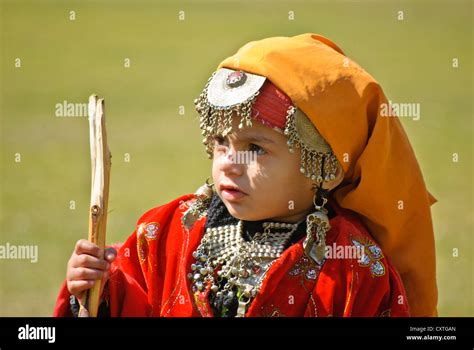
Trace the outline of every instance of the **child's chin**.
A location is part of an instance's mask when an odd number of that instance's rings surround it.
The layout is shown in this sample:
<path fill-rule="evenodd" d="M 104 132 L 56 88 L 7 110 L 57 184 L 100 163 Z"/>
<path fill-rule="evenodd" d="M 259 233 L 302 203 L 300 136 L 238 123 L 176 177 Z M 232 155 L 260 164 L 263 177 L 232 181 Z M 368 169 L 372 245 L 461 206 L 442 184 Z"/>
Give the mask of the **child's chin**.
<path fill-rule="evenodd" d="M 245 208 L 244 206 L 227 203 L 225 203 L 226 206 L 229 213 L 235 218 L 239 220 L 248 221 L 255 221 L 262 220 L 265 218 L 256 217 L 255 215 L 255 211 L 250 208 Z"/>
<path fill-rule="evenodd" d="M 228 206 L 227 207 L 227 208 L 230 214 L 231 215 L 235 218 L 241 220 L 247 220 L 246 217 L 246 216 L 243 212 L 234 210 Z"/>

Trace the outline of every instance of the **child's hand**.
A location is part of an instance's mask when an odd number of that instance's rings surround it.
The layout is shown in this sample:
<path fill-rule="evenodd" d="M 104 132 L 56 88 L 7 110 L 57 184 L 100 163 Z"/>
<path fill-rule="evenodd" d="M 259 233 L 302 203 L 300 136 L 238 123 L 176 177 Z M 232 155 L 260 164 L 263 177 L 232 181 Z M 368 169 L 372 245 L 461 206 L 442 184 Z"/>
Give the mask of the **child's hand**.
<path fill-rule="evenodd" d="M 95 280 L 102 279 L 102 286 L 101 295 L 104 286 L 108 280 L 111 263 L 115 260 L 117 253 L 114 248 L 101 249 L 96 245 L 83 238 L 76 243 L 74 251 L 68 262 L 66 279 L 68 291 L 77 298 L 80 299 L 84 291 L 91 288 L 95 284 Z"/>

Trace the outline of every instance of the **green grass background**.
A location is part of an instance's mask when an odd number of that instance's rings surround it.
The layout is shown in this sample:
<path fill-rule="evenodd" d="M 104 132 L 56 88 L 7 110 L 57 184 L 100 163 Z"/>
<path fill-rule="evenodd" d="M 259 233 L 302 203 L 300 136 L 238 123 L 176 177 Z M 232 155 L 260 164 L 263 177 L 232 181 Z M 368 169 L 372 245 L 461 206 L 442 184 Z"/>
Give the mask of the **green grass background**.
<path fill-rule="evenodd" d="M 40 260 L 35 264 L 19 260 L 0 260 L 0 316 L 46 316 L 51 314 L 59 286 L 65 275 L 66 263 L 76 241 L 87 235 L 88 204 L 90 192 L 90 168 L 87 118 L 55 118 L 55 104 L 66 100 L 73 103 L 86 102 L 92 92 L 106 98 L 109 141 L 113 156 L 108 233 L 108 243 L 122 241 L 133 231 L 136 220 L 145 210 L 193 191 L 210 175 L 210 164 L 203 149 L 193 102 L 218 63 L 248 41 L 271 36 L 289 36 L 309 32 L 322 34 L 332 39 L 381 83 L 388 97 L 395 102 L 421 103 L 421 120 L 402 119 L 419 160 L 429 189 L 439 201 L 432 209 L 436 237 L 440 316 L 473 316 L 473 193 L 472 154 L 473 148 L 472 1 L 194 1 L 1 1 L 1 207 L 0 244 L 38 244 Z M 397 11 L 404 11 L 404 21 L 397 21 Z M 21 58 L 22 68 L 14 68 L 15 58 Z M 131 68 L 124 68 L 124 58 L 131 58 Z M 460 66 L 456 70 L 450 63 L 458 57 Z M 459 153 L 459 163 L 452 162 L 452 153 Z M 70 11 L 76 11 L 76 21 L 69 20 Z M 15 153 L 21 153 L 21 163 L 15 163 Z M 294 11 L 295 20 L 288 20 L 288 11 Z M 185 21 L 177 20 L 181 9 L 185 15 Z M 70 210 L 70 200 L 76 201 L 76 210 Z M 178 114 L 179 106 L 185 106 L 185 115 Z M 459 257 L 453 257 L 453 248 L 459 249 Z M 123 161 L 126 153 L 130 154 L 130 162 Z"/>

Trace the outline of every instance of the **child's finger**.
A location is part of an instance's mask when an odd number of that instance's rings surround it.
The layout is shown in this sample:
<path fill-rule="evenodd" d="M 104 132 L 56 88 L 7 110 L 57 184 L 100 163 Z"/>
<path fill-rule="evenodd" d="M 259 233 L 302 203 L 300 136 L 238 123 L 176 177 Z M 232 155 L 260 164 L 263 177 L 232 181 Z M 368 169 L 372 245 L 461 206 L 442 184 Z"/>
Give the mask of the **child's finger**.
<path fill-rule="evenodd" d="M 71 272 L 69 278 L 71 280 L 95 280 L 102 279 L 104 272 L 105 271 L 95 269 L 80 267 L 78 268 L 73 268 Z"/>
<path fill-rule="evenodd" d="M 82 239 L 76 243 L 75 249 L 75 253 L 78 255 L 83 254 L 88 254 L 94 256 L 98 258 L 102 258 L 103 250 L 99 247 L 88 240 Z"/>
<path fill-rule="evenodd" d="M 83 291 L 89 289 L 95 284 L 95 280 L 77 280 L 73 281 L 69 281 L 68 284 L 68 289 L 71 294 L 76 296 L 76 297 L 80 295 Z"/>
<path fill-rule="evenodd" d="M 82 267 L 90 268 L 94 269 L 103 270 L 108 270 L 110 266 L 110 264 L 106 261 L 104 259 L 100 259 L 96 257 L 86 254 L 82 254 L 80 255 L 76 255 L 76 257 L 72 260 L 71 265 L 73 268 Z"/>

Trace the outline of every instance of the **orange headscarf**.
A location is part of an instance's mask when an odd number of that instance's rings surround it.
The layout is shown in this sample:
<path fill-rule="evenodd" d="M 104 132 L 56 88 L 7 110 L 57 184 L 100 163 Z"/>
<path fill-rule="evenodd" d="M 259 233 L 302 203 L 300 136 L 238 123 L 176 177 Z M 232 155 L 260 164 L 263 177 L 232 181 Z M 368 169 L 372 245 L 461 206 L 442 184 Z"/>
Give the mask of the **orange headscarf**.
<path fill-rule="evenodd" d="M 412 316 L 436 316 L 437 298 L 434 239 L 430 207 L 436 200 L 427 191 L 416 157 L 398 118 L 380 116 L 381 104 L 388 102 L 379 84 L 357 64 L 347 58 L 333 42 L 321 36 L 313 34 L 304 34 L 293 37 L 275 37 L 247 43 L 236 54 L 222 61 L 218 67 L 245 71 L 266 77 L 289 96 L 295 104 L 308 116 L 331 147 L 345 172 L 344 181 L 334 192 L 334 197 L 340 206 L 358 213 L 370 231 L 397 268 L 404 282 Z"/>

